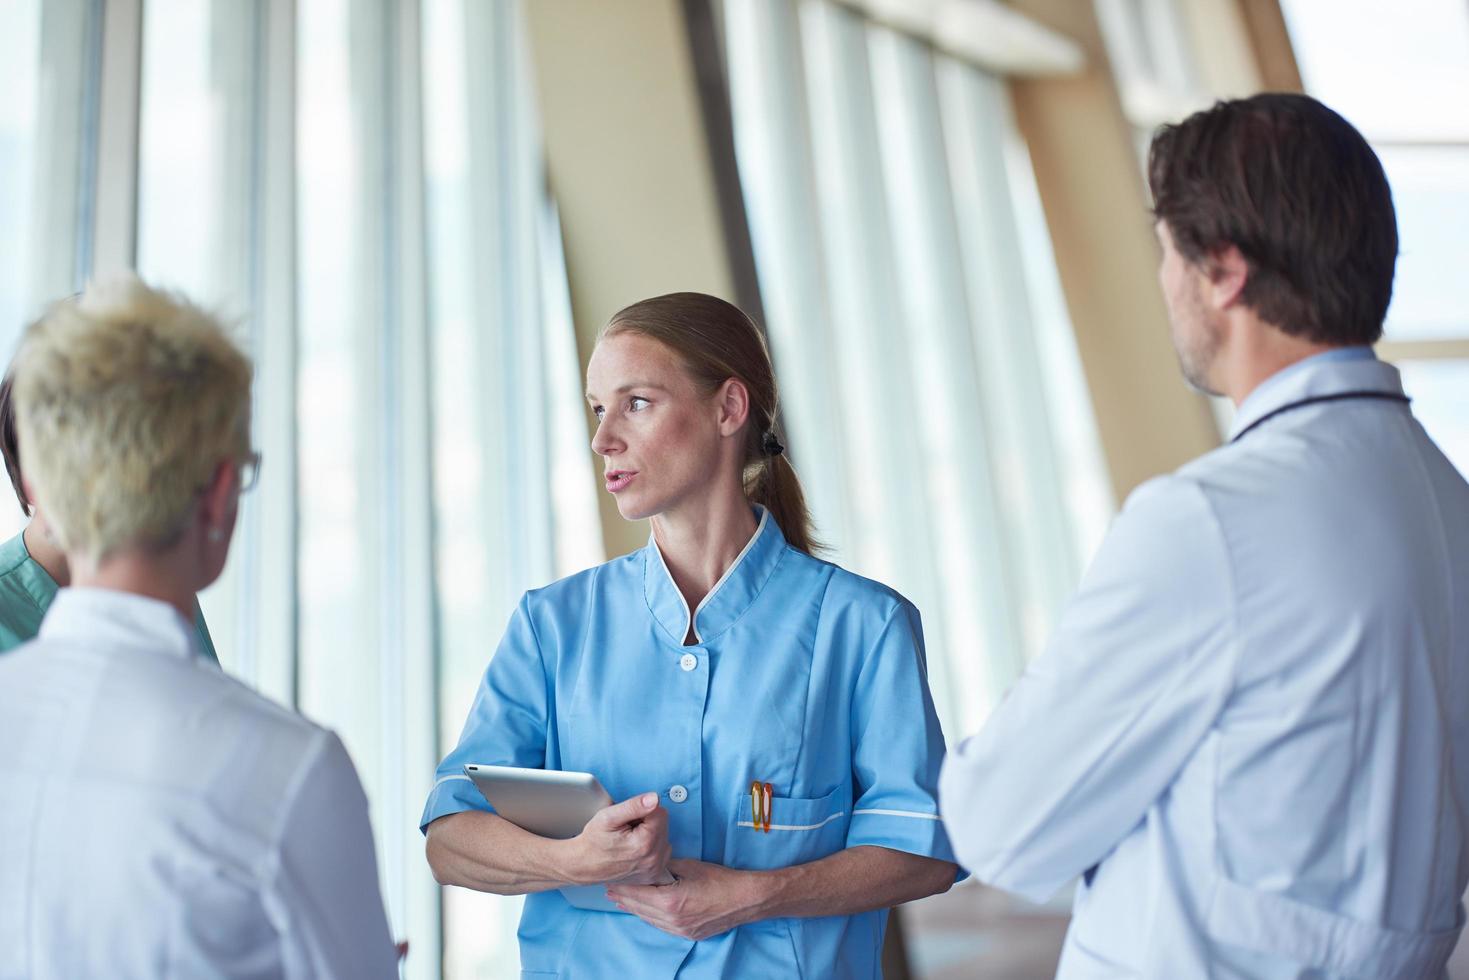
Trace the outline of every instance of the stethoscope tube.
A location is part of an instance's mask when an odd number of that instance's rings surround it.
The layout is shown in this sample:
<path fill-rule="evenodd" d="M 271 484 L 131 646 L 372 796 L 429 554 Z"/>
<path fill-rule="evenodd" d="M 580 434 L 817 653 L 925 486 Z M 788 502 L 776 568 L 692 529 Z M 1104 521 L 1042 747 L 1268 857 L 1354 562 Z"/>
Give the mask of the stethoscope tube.
<path fill-rule="evenodd" d="M 1315 404 L 1352 399 L 1393 401 L 1407 404 L 1412 400 L 1405 395 L 1388 392 L 1358 390 L 1311 397 L 1286 404 L 1275 409 L 1255 420 L 1230 439 L 1231 444 L 1237 442 L 1250 432 L 1265 422 L 1277 416 L 1297 409 Z"/>

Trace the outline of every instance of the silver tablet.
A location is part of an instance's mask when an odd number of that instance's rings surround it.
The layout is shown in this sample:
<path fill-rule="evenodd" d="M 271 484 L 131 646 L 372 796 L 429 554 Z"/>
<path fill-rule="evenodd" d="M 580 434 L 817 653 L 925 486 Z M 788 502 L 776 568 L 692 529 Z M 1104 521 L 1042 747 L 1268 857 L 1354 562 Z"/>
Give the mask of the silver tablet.
<path fill-rule="evenodd" d="M 532 769 L 502 766 L 469 764 L 464 766 L 465 772 L 500 816 L 524 829 L 541 836 L 556 839 L 567 839 L 577 836 L 596 812 L 614 803 L 609 794 L 591 773 Z M 585 909 L 616 912 L 622 911 L 606 897 L 603 884 L 560 888 L 562 895 L 574 906 Z"/>

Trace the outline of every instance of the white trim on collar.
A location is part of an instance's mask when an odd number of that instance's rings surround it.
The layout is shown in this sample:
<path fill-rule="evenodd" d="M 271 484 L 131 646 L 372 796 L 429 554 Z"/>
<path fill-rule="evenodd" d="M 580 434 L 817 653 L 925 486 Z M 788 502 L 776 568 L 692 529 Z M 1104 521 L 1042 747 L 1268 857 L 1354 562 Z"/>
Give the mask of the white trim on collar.
<path fill-rule="evenodd" d="M 756 505 L 762 514 L 756 529 L 744 547 L 720 578 L 703 598 L 693 613 L 694 634 L 697 641 L 702 642 L 697 631 L 697 617 L 700 611 L 714 598 L 751 551 L 764 532 L 769 521 L 769 510 Z"/>
<path fill-rule="evenodd" d="M 755 531 L 742 549 L 694 610 L 690 613 L 687 601 L 673 579 L 654 534 L 650 532 L 650 543 L 658 557 L 669 585 L 677 596 L 685 612 L 685 625 L 683 633 L 678 638 L 681 644 L 691 631 L 697 644 L 704 642 L 697 629 L 697 616 L 729 580 L 763 535 L 770 520 L 769 510 L 757 504 L 755 508 L 760 512 L 760 518 Z"/>

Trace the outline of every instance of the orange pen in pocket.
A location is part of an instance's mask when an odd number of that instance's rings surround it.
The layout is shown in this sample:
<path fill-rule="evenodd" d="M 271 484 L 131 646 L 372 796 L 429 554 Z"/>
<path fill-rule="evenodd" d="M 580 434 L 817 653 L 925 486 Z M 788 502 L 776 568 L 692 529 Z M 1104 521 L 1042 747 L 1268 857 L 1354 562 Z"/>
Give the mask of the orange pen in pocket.
<path fill-rule="evenodd" d="M 773 789 L 770 783 L 756 780 L 751 783 L 750 791 L 752 816 L 751 822 L 754 829 L 766 833 L 770 832 Z"/>

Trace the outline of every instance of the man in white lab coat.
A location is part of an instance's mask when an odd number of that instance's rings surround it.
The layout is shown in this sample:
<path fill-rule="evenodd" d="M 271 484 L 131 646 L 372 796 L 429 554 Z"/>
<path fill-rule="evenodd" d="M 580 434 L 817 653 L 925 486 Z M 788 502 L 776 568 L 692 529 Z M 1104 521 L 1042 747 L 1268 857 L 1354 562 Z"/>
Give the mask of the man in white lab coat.
<path fill-rule="evenodd" d="M 1379 161 L 1359 134 L 1337 114 L 1305 96 L 1272 94 L 1220 104 L 1156 134 L 1148 172 L 1163 257 L 1160 274 L 1182 372 L 1195 387 L 1230 397 L 1239 407 L 1227 445 L 1133 492 L 1064 614 L 1048 649 L 1033 662 L 980 733 L 953 750 L 941 774 L 941 809 L 958 857 L 981 880 L 1041 901 L 1081 876 L 1059 973 L 1062 978 L 1440 978 L 1459 934 L 1469 858 L 1469 487 L 1414 420 L 1396 370 L 1371 354 L 1390 299 L 1397 240 L 1391 195 Z"/>

